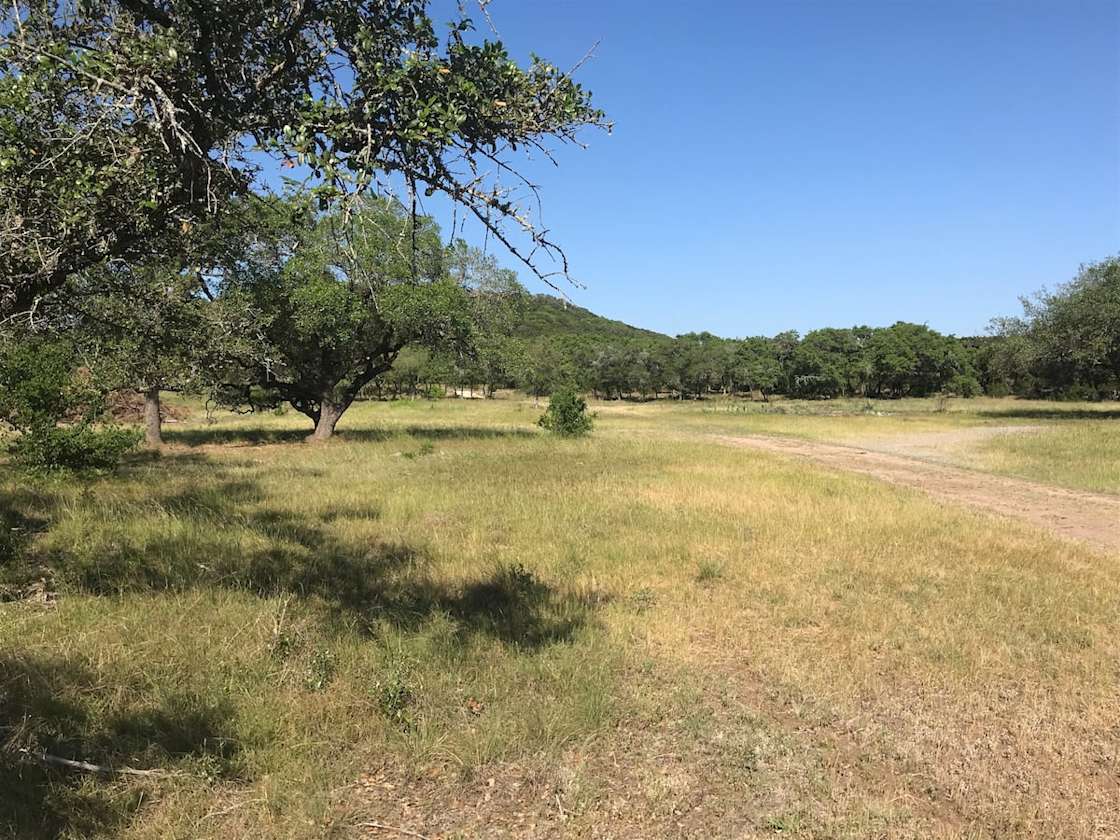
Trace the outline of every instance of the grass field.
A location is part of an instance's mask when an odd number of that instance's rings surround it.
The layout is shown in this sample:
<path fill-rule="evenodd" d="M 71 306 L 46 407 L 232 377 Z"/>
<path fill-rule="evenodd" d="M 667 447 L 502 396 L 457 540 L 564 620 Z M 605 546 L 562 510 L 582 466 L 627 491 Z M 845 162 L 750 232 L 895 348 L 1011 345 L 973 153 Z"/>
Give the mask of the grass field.
<path fill-rule="evenodd" d="M 163 457 L 136 456 L 118 476 L 85 481 L 0 477 L 10 544 L 24 543 L 25 559 L 0 565 L 6 591 L 27 596 L 0 604 L 0 835 L 17 837 L 400 837 L 400 828 L 430 837 L 514 837 L 1093 838 L 1120 837 L 1120 569 L 1115 558 L 1008 521 L 931 501 L 920 493 L 716 443 L 706 435 L 766 432 L 842 442 L 1001 424 L 1032 424 L 1043 428 L 953 452 L 971 466 L 1074 487 L 1120 493 L 1115 408 L 1016 401 L 775 403 L 602 404 L 593 436 L 569 442 L 540 434 L 531 402 L 514 400 L 360 404 L 341 421 L 340 438 L 323 447 L 302 444 L 305 421 L 295 415 L 193 419 L 169 428 Z M 39 752 L 166 774 L 100 776 L 45 767 L 27 757 Z"/>

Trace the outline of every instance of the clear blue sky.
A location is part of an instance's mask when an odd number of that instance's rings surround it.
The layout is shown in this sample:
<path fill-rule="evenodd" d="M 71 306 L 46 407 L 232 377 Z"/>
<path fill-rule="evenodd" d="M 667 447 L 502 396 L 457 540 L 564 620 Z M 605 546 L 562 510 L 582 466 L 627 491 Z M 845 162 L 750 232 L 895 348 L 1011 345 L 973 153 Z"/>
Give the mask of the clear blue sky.
<path fill-rule="evenodd" d="M 489 7 L 500 36 L 519 59 L 534 51 L 561 66 L 571 65 L 598 41 L 596 57 L 577 75 L 616 124 L 614 134 L 587 133 L 588 150 L 565 149 L 559 169 L 530 163 L 529 171 L 543 186 L 545 221 L 571 258 L 573 273 L 588 288 L 568 290 L 573 302 L 610 317 L 672 334 L 705 329 L 727 337 L 910 319 L 958 335 L 982 332 L 990 317 L 1018 312 L 1018 296 L 1071 279 L 1079 264 L 1120 252 L 1120 1 L 890 2 L 847 0 L 685 3 L 667 0 L 494 0 Z M 522 280 L 536 292 L 547 289 L 522 270 Z M 481 245 L 481 231 L 468 229 L 466 237 Z"/>
<path fill-rule="evenodd" d="M 567 250 L 585 290 L 571 290 L 572 301 L 611 317 L 670 333 L 704 329 L 729 336 L 910 319 L 959 334 L 980 332 L 992 316 L 1018 311 L 1017 296 L 1071 278 L 1080 263 L 1120 252 L 1120 2 L 941 2 L 671 2 L 664 0 L 497 0 L 489 7 L 500 34 L 515 54 L 538 53 L 564 67 L 601 40 L 595 59 L 578 76 L 616 123 L 613 136 L 588 133 L 589 150 L 562 153 L 560 169 L 532 168 L 543 184 L 546 221 Z"/>

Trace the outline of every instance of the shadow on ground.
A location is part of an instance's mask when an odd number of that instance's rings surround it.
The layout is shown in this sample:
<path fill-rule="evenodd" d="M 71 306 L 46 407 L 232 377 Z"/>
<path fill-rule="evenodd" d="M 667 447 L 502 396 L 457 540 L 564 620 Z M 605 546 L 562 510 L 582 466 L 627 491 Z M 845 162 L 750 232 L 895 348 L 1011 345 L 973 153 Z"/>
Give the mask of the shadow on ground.
<path fill-rule="evenodd" d="M 1115 420 L 1120 419 L 1120 408 L 1110 408 L 1097 410 L 1032 407 L 1025 407 L 994 410 L 982 412 L 982 417 L 1017 419 L 1084 420 Z"/>
<path fill-rule="evenodd" d="M 227 700 L 217 705 L 190 694 L 170 695 L 157 704 L 97 718 L 88 699 L 115 683 L 112 677 L 66 660 L 23 656 L 19 652 L 0 655 L 0 835 L 13 838 L 102 836 L 122 826 L 139 805 L 144 786 L 105 784 L 115 778 L 112 774 L 91 774 L 47 765 L 37 757 L 44 753 L 66 759 L 78 759 L 106 767 L 161 768 L 170 766 L 205 767 L 209 776 L 229 776 L 234 770 L 238 743 L 230 737 L 233 708 Z"/>
<path fill-rule="evenodd" d="M 404 435 L 420 439 L 440 440 L 512 438 L 530 438 L 539 435 L 534 430 L 512 427 L 504 428 L 461 426 L 437 426 L 409 425 L 407 426 L 375 428 L 342 428 L 335 433 L 335 440 L 346 442 L 380 442 Z M 191 447 L 228 444 L 256 445 L 294 443 L 306 441 L 312 429 L 272 429 L 263 427 L 213 428 L 199 427 L 187 429 L 167 429 L 164 435 L 166 442 Z"/>
<path fill-rule="evenodd" d="M 25 555 L 28 547 L 35 535 L 47 529 L 49 522 L 49 509 L 53 502 L 49 493 L 38 492 L 22 485 L 0 492 L 0 602 L 16 597 L 35 581 L 37 571 L 34 565 L 26 562 Z"/>
<path fill-rule="evenodd" d="M 56 529 L 44 550 L 31 538 L 20 559 L 0 565 L 0 583 L 21 563 L 46 572 L 62 600 L 75 591 L 110 599 L 122 593 L 222 588 L 264 597 L 287 594 L 307 603 L 310 617 L 335 630 L 374 634 L 388 626 L 404 632 L 421 631 L 434 620 L 452 620 L 451 646 L 496 642 L 529 653 L 573 639 L 588 622 L 595 604 L 577 594 L 551 585 L 520 566 L 497 565 L 468 580 L 440 577 L 424 547 L 397 540 L 370 540 L 367 526 L 355 529 L 363 538 L 345 539 L 344 519 L 374 522 L 382 515 L 376 502 L 363 499 L 304 512 L 278 508 L 244 465 L 229 467 L 199 452 L 164 456 L 155 469 L 143 458 L 117 476 L 79 487 L 48 483 L 37 489 L 0 485 L 4 521 L 28 532 Z M 150 687 L 130 687 L 127 675 L 97 672 L 67 659 L 44 659 L 25 655 L 16 639 L 0 646 L 0 836 L 17 838 L 110 835 L 123 828 L 154 780 L 121 785 L 97 776 L 48 767 L 33 758 L 36 751 L 113 766 L 206 768 L 207 775 L 238 776 L 236 743 L 227 737 L 235 710 L 188 694 L 153 697 Z M 103 521 L 94 526 L 63 528 L 64 519 L 119 493 L 121 521 Z M 114 717 L 96 718 L 99 692 L 134 692 L 142 709 Z M 59 534 L 74 532 L 73 541 L 60 541 Z M 135 482 L 144 482 L 144 494 L 137 496 Z"/>
<path fill-rule="evenodd" d="M 587 620 L 590 607 L 580 595 L 553 586 L 519 566 L 495 564 L 473 580 L 449 579 L 435 575 L 425 547 L 401 541 L 369 539 L 369 528 L 356 529 L 363 536 L 345 539 L 346 529 L 334 527 L 344 520 L 371 522 L 381 517 L 377 503 L 366 499 L 302 511 L 273 506 L 253 474 L 241 466 L 233 470 L 199 452 L 165 456 L 154 473 L 147 462 L 66 497 L 66 515 L 80 515 L 80 507 L 120 492 L 129 481 L 147 481 L 146 493 L 138 500 L 133 486 L 120 521 L 86 528 L 70 542 L 52 539 L 47 550 L 30 545 L 19 559 L 0 565 L 0 585 L 34 574 L 47 577 L 56 590 L 84 592 L 105 597 L 127 592 L 178 591 L 201 587 L 221 587 L 268 597 L 287 594 L 318 603 L 350 625 L 370 629 L 382 623 L 412 631 L 438 615 L 454 618 L 461 641 L 483 635 L 526 650 L 570 640 Z M 32 523 L 36 530 L 48 529 L 57 504 L 49 485 L 6 502 L 2 511 L 9 521 L 27 522 L 31 510 L 46 511 Z M 417 426 L 417 437 L 432 432 Z"/>

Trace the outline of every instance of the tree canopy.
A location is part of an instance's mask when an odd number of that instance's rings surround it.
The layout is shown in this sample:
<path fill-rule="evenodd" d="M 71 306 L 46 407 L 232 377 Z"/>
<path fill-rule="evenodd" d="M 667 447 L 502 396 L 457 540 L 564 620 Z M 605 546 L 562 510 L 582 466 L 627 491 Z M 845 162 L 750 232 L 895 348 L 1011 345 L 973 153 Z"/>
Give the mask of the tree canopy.
<path fill-rule="evenodd" d="M 608 125 L 571 74 L 538 57 L 521 67 L 498 40 L 473 37 L 473 23 L 465 11 L 441 34 L 428 16 L 428 0 L 295 0 L 15 0 L 0 16 L 0 318 L 29 309 L 76 274 L 111 258 L 141 262 L 177 252 L 176 238 L 254 184 L 262 154 L 305 176 L 310 190 L 326 203 L 343 193 L 400 190 L 411 209 L 426 195 L 441 193 L 455 201 L 542 278 L 553 273 L 542 257 L 555 256 L 560 273 L 568 269 L 563 255 L 511 190 L 527 185 L 517 174 L 512 156 L 527 146 L 547 153 L 547 141 L 573 142 L 582 127 Z"/>
<path fill-rule="evenodd" d="M 268 387 L 315 423 L 315 439 L 329 438 L 339 418 L 366 384 L 389 370 L 401 350 L 409 344 L 438 347 L 461 345 L 469 341 L 470 325 L 467 296 L 460 285 L 447 275 L 438 227 L 427 217 L 415 217 L 393 199 L 366 199 L 354 210 L 319 213 L 289 202 L 269 202 L 260 211 L 270 217 L 260 228 L 270 232 L 245 259 L 228 268 L 222 279 L 221 299 L 239 301 L 251 312 L 261 336 L 261 345 L 245 365 L 243 384 Z"/>
<path fill-rule="evenodd" d="M 992 371 L 992 379 L 1011 390 L 1042 395 L 1063 395 L 1096 397 L 1120 395 L 1120 257 L 1112 257 L 1083 267 L 1075 278 L 1052 292 L 1043 290 L 1033 298 L 1023 299 L 1023 316 L 997 319 L 992 323 L 993 339 L 981 347 Z"/>

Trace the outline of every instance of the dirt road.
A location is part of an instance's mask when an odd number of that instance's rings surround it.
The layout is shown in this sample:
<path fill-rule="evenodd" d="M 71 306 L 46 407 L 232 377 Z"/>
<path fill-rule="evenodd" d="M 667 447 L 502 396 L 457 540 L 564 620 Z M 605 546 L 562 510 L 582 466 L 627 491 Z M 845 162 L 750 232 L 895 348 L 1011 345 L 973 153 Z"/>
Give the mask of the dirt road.
<path fill-rule="evenodd" d="M 936 462 L 927 457 L 915 457 L 899 454 L 900 442 L 891 443 L 891 452 L 859 446 L 839 445 L 761 435 L 733 436 L 712 436 L 725 445 L 750 448 L 806 459 L 829 467 L 864 474 L 893 484 L 917 488 L 936 498 L 1017 518 L 1042 527 L 1062 537 L 1084 541 L 1109 552 L 1120 552 L 1120 497 L 1054 487 L 1025 480 L 977 472 Z M 921 446 L 912 451 L 924 453 Z"/>

